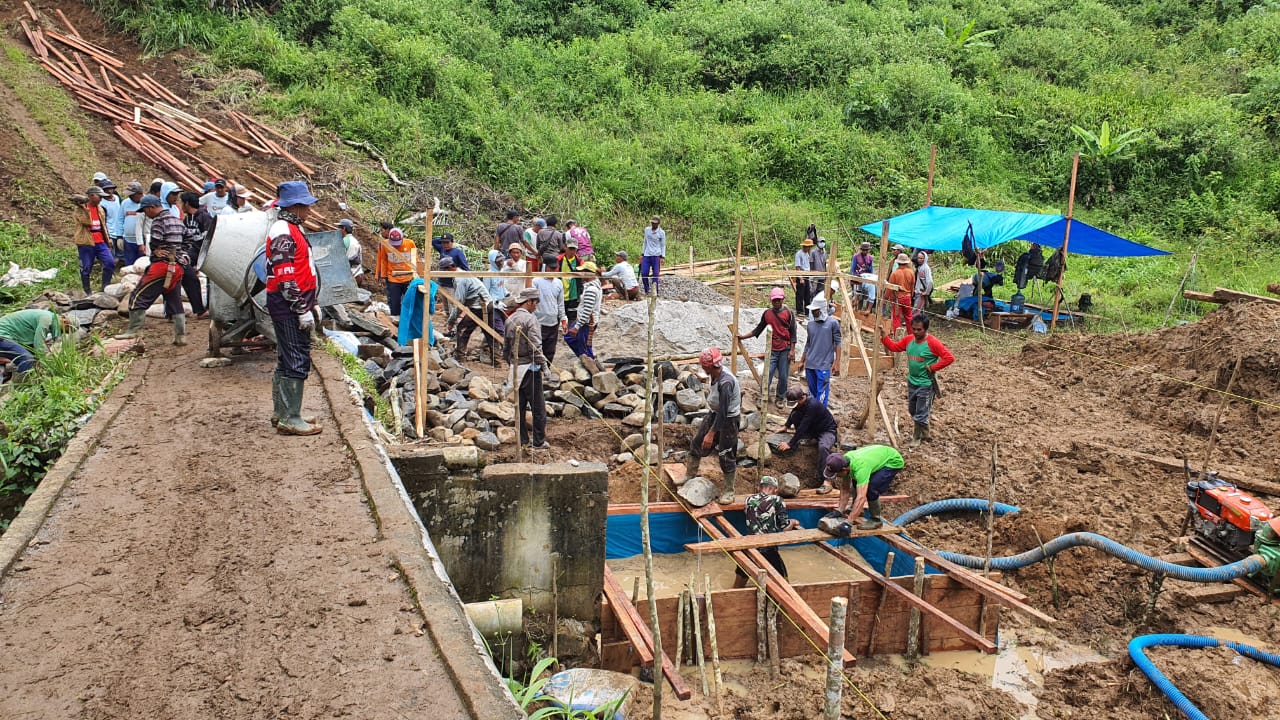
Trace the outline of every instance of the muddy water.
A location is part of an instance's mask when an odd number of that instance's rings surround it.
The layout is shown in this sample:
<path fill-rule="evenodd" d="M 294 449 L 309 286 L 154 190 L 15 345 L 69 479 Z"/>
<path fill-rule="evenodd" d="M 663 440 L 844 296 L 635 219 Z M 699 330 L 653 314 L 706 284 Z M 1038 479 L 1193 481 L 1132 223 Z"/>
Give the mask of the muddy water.
<path fill-rule="evenodd" d="M 653 556 L 655 593 L 658 598 L 675 597 L 688 583 L 692 574 L 697 580 L 699 589 L 703 588 L 702 579 L 705 574 L 710 576 L 713 590 L 732 588 L 736 566 L 731 558 L 723 553 L 688 553 Z M 864 576 L 812 544 L 794 547 L 782 548 L 780 552 L 788 570 L 790 583 L 809 583 L 860 579 Z M 639 598 L 648 599 L 644 578 L 643 555 L 629 558 L 607 561 L 607 565 L 625 589 L 629 591 L 636 577 L 641 578 Z M 858 563 L 863 563 L 862 558 L 850 548 L 843 550 Z"/>

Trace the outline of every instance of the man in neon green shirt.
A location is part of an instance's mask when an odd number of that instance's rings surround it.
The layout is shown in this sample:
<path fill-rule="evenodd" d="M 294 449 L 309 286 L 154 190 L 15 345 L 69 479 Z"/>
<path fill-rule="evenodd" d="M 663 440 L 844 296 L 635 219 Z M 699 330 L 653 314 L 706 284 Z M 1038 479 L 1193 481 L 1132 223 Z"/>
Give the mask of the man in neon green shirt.
<path fill-rule="evenodd" d="M 823 476 L 830 481 L 839 478 L 840 489 L 839 510 L 850 518 L 859 516 L 865 506 L 869 510 L 870 518 L 859 526 L 859 530 L 873 530 L 881 527 L 882 523 L 880 496 L 887 491 L 891 482 L 905 465 L 900 453 L 892 447 L 880 445 L 868 445 L 842 454 L 833 454 L 828 457 Z"/>
<path fill-rule="evenodd" d="M 39 357 L 47 353 L 51 341 L 60 337 L 64 331 L 63 323 L 59 321 L 58 316 L 47 310 L 30 309 L 19 311 L 0 317 L 0 358 L 4 358 L 13 364 L 15 371 L 20 374 L 30 371 L 35 365 Z"/>

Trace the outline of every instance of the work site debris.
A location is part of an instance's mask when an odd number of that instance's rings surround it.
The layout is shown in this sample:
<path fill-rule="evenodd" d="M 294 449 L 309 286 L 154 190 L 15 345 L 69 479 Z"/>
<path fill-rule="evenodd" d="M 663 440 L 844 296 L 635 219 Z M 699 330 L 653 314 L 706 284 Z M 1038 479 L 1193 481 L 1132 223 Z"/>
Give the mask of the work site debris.
<path fill-rule="evenodd" d="M 32 284 L 43 281 L 52 280 L 57 274 L 57 269 L 40 270 L 32 268 L 24 268 L 10 261 L 8 271 L 0 279 L 0 287 L 14 287 Z"/>

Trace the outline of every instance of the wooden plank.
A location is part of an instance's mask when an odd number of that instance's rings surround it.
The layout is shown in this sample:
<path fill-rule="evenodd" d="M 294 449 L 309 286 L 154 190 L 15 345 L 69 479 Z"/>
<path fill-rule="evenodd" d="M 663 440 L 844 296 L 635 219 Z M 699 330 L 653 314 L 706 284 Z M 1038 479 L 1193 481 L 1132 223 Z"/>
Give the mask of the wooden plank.
<path fill-rule="evenodd" d="M 721 551 L 726 552 L 832 540 L 834 536 L 819 529 L 800 529 L 775 533 L 757 534 L 712 541 L 685 544 L 685 549 L 691 552 Z M 901 532 L 901 528 L 885 523 L 882 527 L 874 530 L 854 530 L 854 537 L 893 535 Z"/>
<path fill-rule="evenodd" d="M 1188 290 L 1183 291 L 1183 297 L 1194 301 L 1214 303 L 1223 303 L 1224 301 L 1217 298 L 1211 293 L 1207 293 Z"/>
<path fill-rule="evenodd" d="M 970 645 L 986 653 L 994 653 L 998 647 L 993 642 L 975 632 L 956 619 L 904 588 L 888 580 L 873 569 L 859 565 L 846 555 L 827 543 L 818 543 L 818 546 L 843 562 L 859 570 L 895 595 L 954 629 L 969 641 Z"/>
<path fill-rule="evenodd" d="M 70 32 L 73 35 L 78 39 L 83 39 L 82 36 L 65 15 L 60 8 L 55 8 L 55 12 L 59 17 L 65 26 Z"/>
<path fill-rule="evenodd" d="M 785 500 L 788 510 L 805 509 L 835 509 L 838 502 L 838 497 L 835 492 L 824 495 L 817 495 L 815 490 L 803 490 L 799 497 Z M 685 506 L 678 502 L 659 502 L 649 504 L 650 513 L 686 513 Z M 636 503 L 609 504 L 607 512 L 609 516 L 640 514 L 640 505 Z M 745 510 L 745 498 L 719 507 L 723 512 L 741 511 Z M 909 495 L 885 495 L 880 497 L 881 503 L 901 503 L 910 500 Z"/>
<path fill-rule="evenodd" d="M 23 5 L 27 11 L 32 21 L 39 23 L 39 16 L 28 0 L 24 0 Z"/>
<path fill-rule="evenodd" d="M 604 571 L 604 593 L 609 605 L 613 609 L 615 618 L 623 634 L 632 645 L 638 656 L 642 665 L 646 667 L 652 666 L 654 658 L 652 652 L 649 648 L 641 631 L 641 626 L 631 612 L 627 612 L 627 607 L 631 605 L 625 591 L 618 583 L 607 564 Z"/>
<path fill-rule="evenodd" d="M 1056 619 L 1025 603 L 1026 596 L 994 583 L 964 567 L 954 564 L 930 550 L 915 545 L 899 537 L 890 537 L 885 540 L 895 547 L 915 557 L 921 557 L 962 584 L 990 598 L 1000 604 L 1030 617 L 1043 626 L 1052 626 L 1056 624 Z"/>
<path fill-rule="evenodd" d="M 1214 289 L 1213 296 L 1217 302 L 1231 302 L 1235 301 L 1264 302 L 1270 304 L 1280 305 L 1280 299 L 1272 297 L 1264 296 L 1220 287 Z"/>
<path fill-rule="evenodd" d="M 1187 552 L 1199 563 L 1207 568 L 1218 567 L 1225 563 L 1225 558 L 1216 557 L 1212 550 L 1193 541 L 1187 545 Z M 1266 590 L 1246 578 L 1238 577 L 1231 580 L 1232 584 L 1256 595 L 1266 598 L 1268 594 Z M 1280 605 L 1280 598 L 1275 598 L 1272 603 Z"/>
<path fill-rule="evenodd" d="M 455 306 L 467 317 L 477 324 L 479 328 L 500 343 L 504 342 L 504 337 L 498 333 L 453 296 L 447 289 L 442 286 L 437 285 L 437 295 Z M 426 292 L 425 287 L 423 292 Z"/>
<path fill-rule="evenodd" d="M 623 615 L 629 616 L 630 624 L 635 630 L 643 648 L 642 655 L 649 658 L 648 666 L 653 663 L 653 640 L 639 613 L 626 595 L 606 564 L 604 571 L 605 591 L 615 609 L 619 610 L 618 616 L 621 621 Z M 679 699 L 686 700 L 692 696 L 692 692 L 664 651 L 661 658 L 662 673 Z"/>

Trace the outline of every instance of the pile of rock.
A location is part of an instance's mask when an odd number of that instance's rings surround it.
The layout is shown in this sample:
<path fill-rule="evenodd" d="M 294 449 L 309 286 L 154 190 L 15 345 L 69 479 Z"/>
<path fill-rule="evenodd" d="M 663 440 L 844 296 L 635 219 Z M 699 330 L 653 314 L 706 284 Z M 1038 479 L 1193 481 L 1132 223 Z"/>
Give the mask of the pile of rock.
<path fill-rule="evenodd" d="M 53 291 L 46 291 L 29 303 L 26 308 L 49 310 L 67 317 L 82 333 L 86 333 L 106 317 L 101 317 L 101 313 L 116 310 L 120 301 L 107 293 L 96 293 L 87 296 L 77 291 L 69 294 Z"/>

